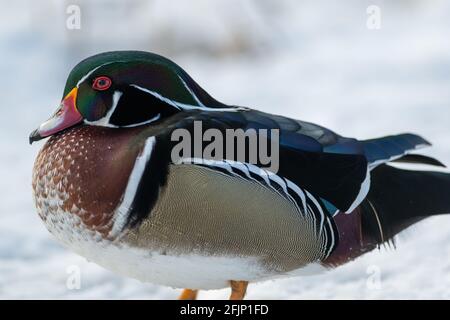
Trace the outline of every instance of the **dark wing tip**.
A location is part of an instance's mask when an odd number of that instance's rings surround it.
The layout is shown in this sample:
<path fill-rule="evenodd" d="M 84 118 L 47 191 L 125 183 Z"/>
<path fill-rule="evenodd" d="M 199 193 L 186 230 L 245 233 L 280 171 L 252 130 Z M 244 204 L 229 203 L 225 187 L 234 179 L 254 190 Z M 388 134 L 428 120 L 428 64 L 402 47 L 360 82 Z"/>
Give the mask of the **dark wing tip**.
<path fill-rule="evenodd" d="M 432 143 L 427 140 L 421 136 L 418 135 L 413 133 L 406 133 L 399 136 L 403 136 L 406 138 L 417 147 L 422 145 L 427 146 L 432 146 Z"/>
<path fill-rule="evenodd" d="M 417 154 L 408 154 L 398 159 L 391 161 L 394 162 L 411 163 L 432 165 L 445 168 L 447 167 L 443 163 L 436 159 L 428 156 Z"/>

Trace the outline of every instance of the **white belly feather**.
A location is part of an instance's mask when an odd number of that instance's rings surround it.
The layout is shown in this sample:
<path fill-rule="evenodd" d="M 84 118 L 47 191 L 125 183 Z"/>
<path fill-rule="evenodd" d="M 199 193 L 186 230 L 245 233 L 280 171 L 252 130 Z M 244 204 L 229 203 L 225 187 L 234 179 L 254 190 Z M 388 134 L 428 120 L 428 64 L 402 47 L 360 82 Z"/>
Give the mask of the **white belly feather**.
<path fill-rule="evenodd" d="M 312 264 L 305 268 L 282 274 L 277 274 L 269 271 L 260 263 L 258 258 L 230 256 L 214 256 L 198 253 L 178 255 L 167 252 L 163 254 L 110 241 L 102 238 L 100 234 L 91 231 L 84 227 L 81 219 L 71 213 L 65 212 L 59 210 L 57 218 L 49 219 L 45 222 L 46 226 L 53 235 L 67 247 L 90 261 L 118 274 L 145 282 L 178 288 L 207 289 L 217 289 L 229 287 L 229 280 L 243 280 L 254 282 L 288 276 L 295 276 L 320 272 L 323 268 L 318 264 Z"/>

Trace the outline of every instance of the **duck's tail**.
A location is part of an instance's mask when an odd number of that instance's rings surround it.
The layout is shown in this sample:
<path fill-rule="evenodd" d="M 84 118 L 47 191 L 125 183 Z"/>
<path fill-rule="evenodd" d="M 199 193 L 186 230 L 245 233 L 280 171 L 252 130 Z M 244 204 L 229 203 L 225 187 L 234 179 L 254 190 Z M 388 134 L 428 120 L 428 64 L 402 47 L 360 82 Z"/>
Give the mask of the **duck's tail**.
<path fill-rule="evenodd" d="M 383 164 L 371 171 L 371 188 L 366 199 L 361 205 L 361 214 L 362 234 L 366 241 L 378 244 L 391 240 L 395 235 L 411 225 L 429 216 L 450 213 L 450 173 L 429 171 L 417 171 L 401 169 L 389 165 Z M 399 161 L 410 162 L 418 162 L 431 164 L 428 157 L 420 156 L 411 156 Z M 438 161 L 434 161 L 434 165 L 440 165 Z"/>

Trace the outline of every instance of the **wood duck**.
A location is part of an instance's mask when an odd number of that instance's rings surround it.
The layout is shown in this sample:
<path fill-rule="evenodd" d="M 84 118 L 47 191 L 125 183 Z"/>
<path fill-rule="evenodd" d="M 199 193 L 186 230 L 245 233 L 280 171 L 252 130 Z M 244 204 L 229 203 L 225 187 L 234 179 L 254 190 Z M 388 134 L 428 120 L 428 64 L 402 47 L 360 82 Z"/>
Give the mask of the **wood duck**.
<path fill-rule="evenodd" d="M 409 152 L 430 144 L 415 134 L 403 134 L 368 140 L 346 138 L 318 125 L 219 102 L 210 96 L 177 64 L 157 54 L 134 51 L 118 51 L 98 54 L 81 61 L 71 72 L 65 86 L 62 102 L 54 115 L 30 135 L 30 143 L 48 137 L 35 162 L 32 184 L 36 209 L 49 231 L 61 242 L 75 252 L 114 272 L 146 282 L 185 289 L 179 298 L 195 300 L 198 290 L 231 287 L 231 299 L 243 299 L 249 282 L 307 274 L 339 266 L 389 241 L 403 229 L 431 215 L 450 212 L 450 174 L 443 172 L 403 170 L 392 166 L 391 162 L 408 162 L 444 166 L 435 159 Z M 229 129 L 267 129 L 278 129 L 278 167 L 275 173 L 259 163 L 223 156 L 215 159 L 183 158 L 174 161 L 171 152 L 176 145 L 171 136 L 176 129 L 193 130 L 195 122 L 201 122 L 203 127 L 223 132 Z"/>

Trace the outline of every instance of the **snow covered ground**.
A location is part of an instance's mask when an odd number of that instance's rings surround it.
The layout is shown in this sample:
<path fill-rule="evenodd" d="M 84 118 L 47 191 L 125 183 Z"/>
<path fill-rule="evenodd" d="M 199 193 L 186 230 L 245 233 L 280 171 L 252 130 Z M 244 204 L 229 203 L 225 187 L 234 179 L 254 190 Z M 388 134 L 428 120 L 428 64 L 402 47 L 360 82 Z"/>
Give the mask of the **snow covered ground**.
<path fill-rule="evenodd" d="M 225 102 L 255 107 L 267 112 L 278 113 L 324 125 L 344 135 L 365 138 L 409 131 L 421 134 L 435 144 L 426 152 L 450 165 L 450 21 L 450 3 L 446 1 L 350 1 L 340 4 L 322 1 L 268 0 L 241 0 L 143 1 L 24 1 L 0 1 L 0 201 L 0 299 L 56 298 L 63 299 L 99 298 L 104 299 L 169 299 L 177 297 L 178 291 L 117 276 L 70 252 L 55 242 L 37 216 L 31 198 L 31 171 L 35 155 L 43 143 L 28 146 L 28 134 L 55 109 L 61 97 L 65 79 L 72 66 L 87 55 L 111 49 L 139 49 L 161 53 L 177 61 L 212 95 Z M 450 215 L 430 219 L 411 228 L 399 237 L 396 250 L 387 248 L 372 252 L 340 268 L 317 276 L 271 281 L 249 286 L 249 299 L 420 299 L 450 299 Z M 80 31 L 65 29 L 66 5 L 80 4 L 82 16 Z M 366 27 L 366 8 L 375 4 L 381 9 L 381 30 L 371 30 Z M 66 283 L 75 270 L 81 271 L 81 289 L 69 289 Z M 226 298 L 228 290 L 201 292 L 200 299 Z"/>

